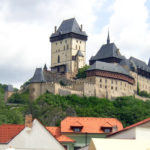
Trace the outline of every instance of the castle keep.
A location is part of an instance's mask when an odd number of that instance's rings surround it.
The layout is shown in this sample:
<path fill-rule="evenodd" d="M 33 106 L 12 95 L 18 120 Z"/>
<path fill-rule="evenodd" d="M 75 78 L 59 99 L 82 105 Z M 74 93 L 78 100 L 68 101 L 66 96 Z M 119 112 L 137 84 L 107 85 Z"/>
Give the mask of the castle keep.
<path fill-rule="evenodd" d="M 80 28 L 79 26 L 76 20 L 77 19 L 72 18 L 74 19 L 65 20 L 62 22 L 59 28 L 55 27 L 55 31 L 54 32 L 51 36 L 50 38 L 51 46 L 51 71 L 53 72 L 64 73 L 68 73 L 73 76 L 77 73 L 78 69 L 83 67 L 85 64 L 86 46 L 87 36 L 85 32 L 83 30 L 82 24 Z"/>
<path fill-rule="evenodd" d="M 79 26 L 75 18 L 71 18 L 73 19 L 64 20 L 61 24 L 59 28 L 55 27 L 55 30 L 50 37 L 51 47 L 51 70 L 48 70 L 46 66 L 42 69 L 43 68 L 36 68 L 35 73 L 33 77 L 30 81 L 29 87 L 31 99 L 35 99 L 36 98 L 47 91 L 56 94 L 64 95 L 75 94 L 82 96 L 89 96 L 104 97 L 112 99 L 119 96 L 125 96 L 136 95 L 137 91 L 137 87 L 139 84 L 139 89 L 150 93 L 150 61 L 147 65 L 145 62 L 133 57 L 127 58 L 121 54 L 119 50 L 115 44 L 110 42 L 109 33 L 107 39 L 106 44 L 103 44 L 96 54 L 96 55 L 91 57 L 89 61 L 90 66 L 86 73 L 86 78 L 82 79 L 76 79 L 75 76 L 77 73 L 79 68 L 82 68 L 85 64 L 86 52 L 86 48 L 87 34 L 83 30 L 83 25 Z"/>

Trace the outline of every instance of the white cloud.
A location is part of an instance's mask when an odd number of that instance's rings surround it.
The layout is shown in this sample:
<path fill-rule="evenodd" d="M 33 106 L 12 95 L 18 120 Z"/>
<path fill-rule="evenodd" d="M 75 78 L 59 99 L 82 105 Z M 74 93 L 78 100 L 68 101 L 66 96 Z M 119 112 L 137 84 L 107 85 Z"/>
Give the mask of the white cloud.
<path fill-rule="evenodd" d="M 115 0 L 111 6 L 111 4 L 105 8 L 103 4 L 110 0 L 54 0 L 56 1 L 50 0 L 21 0 L 23 1 L 17 0 L 1 0 L 0 3 L 0 69 L 1 72 L 0 77 L 0 82 L 14 84 L 18 86 L 19 85 L 29 79 L 33 74 L 35 67 L 42 67 L 46 63 L 50 66 L 50 48 L 49 37 L 53 30 L 55 25 L 59 26 L 62 20 L 74 17 L 76 18 L 79 24 L 83 24 L 83 28 L 87 33 L 89 37 L 87 43 L 87 63 L 89 58 L 97 52 L 101 45 L 106 42 L 108 28 L 109 26 L 111 41 L 115 42 L 118 47 L 123 54 L 129 57 L 131 55 L 147 61 L 150 48 L 150 33 L 147 22 L 148 16 L 148 11 L 145 5 L 146 0 Z M 100 12 L 102 15 L 104 10 L 106 14 L 106 12 L 113 12 L 111 16 L 107 16 L 109 21 L 110 22 L 97 32 L 98 27 L 101 23 Z"/>
<path fill-rule="evenodd" d="M 75 17 L 80 24 L 81 22 L 84 26 L 84 30 L 88 32 L 92 32 L 94 24 L 96 17 L 95 11 L 100 8 L 104 0 L 81 0 L 83 1 L 78 0 L 74 1 L 74 0 L 39 0 L 38 1 L 34 0 L 10 0 L 6 1 L 2 0 L 0 3 L 0 48 L 1 55 L 0 56 L 0 67 L 1 73 L 0 78 L 0 82 L 14 84 L 18 86 L 22 81 L 22 83 L 29 79 L 33 74 L 35 67 L 42 67 L 46 63 L 50 66 L 50 47 L 49 36 L 53 31 L 54 25 L 60 25 L 61 21 L 64 19 Z"/>
<path fill-rule="evenodd" d="M 150 41 L 149 43 L 150 35 L 150 31 L 148 27 L 149 26 L 148 21 L 148 8 L 145 6 L 146 0 L 115 0 L 115 1 L 112 7 L 113 11 L 113 13 L 111 17 L 110 18 L 109 24 L 103 28 L 102 32 L 100 33 L 103 37 L 103 33 L 109 26 L 111 37 L 111 41 L 116 43 L 116 44 L 120 49 L 122 53 L 128 57 L 133 56 L 143 60 L 148 61 L 148 60 L 150 56 L 148 56 L 150 49 Z"/>

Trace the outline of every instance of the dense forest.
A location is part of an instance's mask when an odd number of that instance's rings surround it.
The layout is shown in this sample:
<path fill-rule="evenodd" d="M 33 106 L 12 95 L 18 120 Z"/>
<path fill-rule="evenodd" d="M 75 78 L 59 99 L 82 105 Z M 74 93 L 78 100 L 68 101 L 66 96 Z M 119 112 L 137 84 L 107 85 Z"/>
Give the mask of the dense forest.
<path fill-rule="evenodd" d="M 23 124 L 24 122 L 24 118 L 25 114 L 30 113 L 32 113 L 34 117 L 39 119 L 43 124 L 48 125 L 59 125 L 61 120 L 65 118 L 67 116 L 76 116 L 99 117 L 112 117 L 117 118 L 123 123 L 124 127 L 132 124 L 142 120 L 146 118 L 150 117 L 150 101 L 144 101 L 137 99 L 133 97 L 119 97 L 112 101 L 109 100 L 104 98 L 88 97 L 80 97 L 76 95 L 62 96 L 52 94 L 47 92 L 41 96 L 33 102 L 29 101 L 29 92 L 28 90 L 22 93 L 23 94 L 18 94 L 17 92 L 14 94 L 9 98 L 9 103 L 5 104 L 3 99 L 5 86 L 1 85 L 1 89 L 0 93 L 1 97 L 0 102 L 0 124 L 9 123 L 19 124 Z"/>

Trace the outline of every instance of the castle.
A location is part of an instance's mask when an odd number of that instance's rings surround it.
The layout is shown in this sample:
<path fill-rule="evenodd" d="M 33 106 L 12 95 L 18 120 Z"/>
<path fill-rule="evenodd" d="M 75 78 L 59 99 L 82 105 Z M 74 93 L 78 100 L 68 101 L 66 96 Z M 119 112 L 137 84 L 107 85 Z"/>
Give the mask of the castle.
<path fill-rule="evenodd" d="M 115 44 L 110 42 L 109 33 L 108 34 L 107 40 L 106 44 L 102 45 L 100 49 L 95 56 L 92 56 L 89 61 L 90 66 L 88 70 L 86 70 L 86 78 L 80 79 L 76 79 L 75 76 L 77 73 L 79 68 L 81 68 L 85 65 L 86 51 L 86 43 L 88 36 L 83 30 L 83 25 L 79 26 L 75 18 L 71 18 L 73 19 L 64 20 L 61 24 L 58 29 L 55 25 L 54 33 L 50 36 L 51 48 L 51 70 L 48 70 L 46 64 L 43 69 L 41 68 L 36 68 L 35 72 L 30 82 L 29 87 L 30 95 L 32 100 L 36 99 L 39 96 L 47 91 L 55 94 L 64 95 L 76 94 L 80 96 L 88 96 L 105 97 L 111 99 L 120 96 L 125 96 L 136 95 L 138 85 L 140 90 L 146 91 L 150 94 L 150 61 L 148 64 L 136 58 L 132 57 L 128 59 L 126 57 L 122 56 L 119 50 Z"/>

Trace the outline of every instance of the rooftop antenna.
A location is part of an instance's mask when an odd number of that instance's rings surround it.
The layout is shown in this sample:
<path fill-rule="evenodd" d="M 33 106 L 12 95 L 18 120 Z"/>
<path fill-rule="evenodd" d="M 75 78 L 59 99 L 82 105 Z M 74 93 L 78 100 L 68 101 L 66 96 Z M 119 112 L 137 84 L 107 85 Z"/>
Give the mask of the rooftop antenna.
<path fill-rule="evenodd" d="M 109 30 L 108 28 L 108 33 L 107 40 L 107 44 L 110 44 L 110 39 L 109 34 Z"/>

